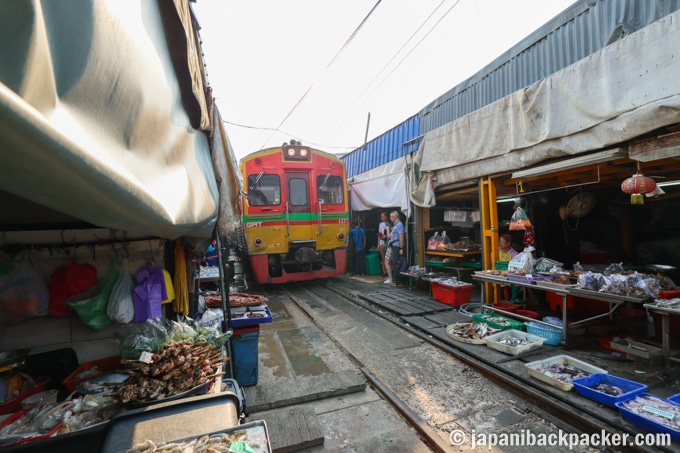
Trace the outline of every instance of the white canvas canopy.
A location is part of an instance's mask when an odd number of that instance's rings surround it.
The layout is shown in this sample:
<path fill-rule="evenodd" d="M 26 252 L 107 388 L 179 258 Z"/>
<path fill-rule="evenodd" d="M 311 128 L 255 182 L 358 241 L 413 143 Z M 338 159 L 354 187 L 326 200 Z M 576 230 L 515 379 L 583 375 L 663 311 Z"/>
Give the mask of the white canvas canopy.
<path fill-rule="evenodd" d="M 200 45 L 187 0 L 169 2 L 94 0 L 73 3 L 21 0 L 4 6 L 0 23 L 0 199 L 13 201 L 15 208 L 3 203 L 8 213 L 2 221 L 18 224 L 40 224 L 47 221 L 62 222 L 75 219 L 99 226 L 173 239 L 182 236 L 209 238 L 214 228 L 220 205 L 224 219 L 237 219 L 238 180 L 233 180 L 238 171 L 217 112 L 206 97 Z M 30 210 L 21 209 L 20 205 L 31 206 Z M 211 157 L 211 146 L 218 153 Z"/>
<path fill-rule="evenodd" d="M 351 194 L 351 205 L 353 211 L 363 211 L 375 208 L 399 207 L 408 218 L 409 214 L 409 199 L 407 189 L 406 157 L 402 157 L 358 175 L 350 178 L 349 183 Z"/>
<path fill-rule="evenodd" d="M 473 180 L 481 177 L 521 169 L 541 162 L 547 159 L 575 155 L 621 143 L 680 120 L 680 59 L 676 57 L 680 41 L 680 10 L 533 84 L 506 97 L 426 134 L 415 158 L 424 174 L 417 191 L 412 191 L 411 198 L 419 205 L 432 205 L 431 192 L 425 189 Z"/>

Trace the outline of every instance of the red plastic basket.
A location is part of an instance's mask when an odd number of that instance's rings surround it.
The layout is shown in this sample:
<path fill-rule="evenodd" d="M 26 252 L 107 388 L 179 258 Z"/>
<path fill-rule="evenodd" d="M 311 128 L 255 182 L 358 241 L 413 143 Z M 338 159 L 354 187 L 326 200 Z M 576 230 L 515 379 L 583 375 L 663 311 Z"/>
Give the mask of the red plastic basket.
<path fill-rule="evenodd" d="M 78 383 L 115 370 L 121 367 L 121 357 L 119 355 L 83 363 L 74 371 L 62 381 L 63 384 L 69 392 L 73 392 L 75 389 Z M 76 376 L 97 366 L 98 374 L 93 374 L 85 378 L 76 378 Z"/>
<path fill-rule="evenodd" d="M 37 377 L 33 379 L 36 384 L 36 386 L 13 398 L 1 404 L 0 405 L 0 415 L 10 414 L 21 410 L 21 402 L 26 398 L 37 393 L 44 391 L 46 386 L 50 381 L 51 377 Z"/>

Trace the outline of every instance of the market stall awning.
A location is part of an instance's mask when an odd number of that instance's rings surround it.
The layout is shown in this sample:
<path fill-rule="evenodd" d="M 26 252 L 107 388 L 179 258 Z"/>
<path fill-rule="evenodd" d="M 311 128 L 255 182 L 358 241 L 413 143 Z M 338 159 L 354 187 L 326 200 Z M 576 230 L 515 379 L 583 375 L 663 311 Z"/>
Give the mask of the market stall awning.
<path fill-rule="evenodd" d="M 43 2 L 25 0 L 6 5 L 0 19 L 0 191 L 5 191 L 3 199 L 26 200 L 28 205 L 45 208 L 24 212 L 26 219 L 11 219 L 17 224 L 39 225 L 58 214 L 102 227 L 125 230 L 170 239 L 182 236 L 210 237 L 217 219 L 219 200 L 208 135 L 211 125 L 205 90 L 199 40 L 193 25 L 188 0 L 170 2 L 124 1 Z"/>
<path fill-rule="evenodd" d="M 398 206 L 405 215 L 409 216 L 409 199 L 407 191 L 406 174 L 406 158 L 402 157 L 358 175 L 353 176 L 348 182 L 351 193 L 351 206 L 353 211 L 363 211 L 375 208 L 385 208 Z"/>
<path fill-rule="evenodd" d="M 425 178 L 424 185 L 443 186 L 486 176 L 518 170 L 550 159 L 575 155 L 612 146 L 680 121 L 680 61 L 677 57 L 677 44 L 680 40 L 680 12 L 676 12 L 606 47 L 600 51 L 519 91 L 426 134 L 416 157 Z"/>

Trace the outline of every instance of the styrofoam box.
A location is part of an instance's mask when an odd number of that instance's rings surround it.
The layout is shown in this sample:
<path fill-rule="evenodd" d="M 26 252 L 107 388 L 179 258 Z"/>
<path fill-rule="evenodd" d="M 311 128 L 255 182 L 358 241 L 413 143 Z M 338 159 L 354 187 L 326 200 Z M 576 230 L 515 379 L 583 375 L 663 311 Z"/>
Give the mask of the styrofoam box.
<path fill-rule="evenodd" d="M 563 383 L 539 371 L 537 369 L 554 364 L 558 364 L 569 365 L 591 374 L 595 374 L 599 373 L 604 374 L 608 374 L 608 371 L 567 355 L 558 355 L 546 359 L 530 362 L 525 364 L 528 370 L 530 376 L 549 384 L 563 391 L 571 391 L 573 388 L 573 383 Z"/>
<path fill-rule="evenodd" d="M 540 347 L 546 340 L 545 338 L 535 335 L 513 329 L 503 331 L 489 336 L 485 338 L 487 346 L 491 348 L 510 355 L 516 355 L 526 351 Z M 532 342 L 529 344 L 516 347 L 500 343 L 497 341 L 508 336 L 511 336 L 515 338 L 521 339 L 525 338 Z"/>

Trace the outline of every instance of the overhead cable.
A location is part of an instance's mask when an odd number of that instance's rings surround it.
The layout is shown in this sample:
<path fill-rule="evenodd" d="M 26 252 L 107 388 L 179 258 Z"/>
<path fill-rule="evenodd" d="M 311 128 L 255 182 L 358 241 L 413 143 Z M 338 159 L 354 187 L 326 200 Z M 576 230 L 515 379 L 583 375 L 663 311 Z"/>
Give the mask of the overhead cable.
<path fill-rule="evenodd" d="M 378 0 L 376 3 L 368 13 L 339 50 L 326 66 L 324 72 L 328 70 L 339 57 L 355 37 L 381 2 L 383 0 Z M 306 97 L 315 85 L 316 81 L 315 80 L 296 103 L 276 128 L 278 130 L 288 119 Z M 262 145 L 261 148 L 262 150 L 266 144 L 273 136 L 275 132 L 273 132 Z"/>

